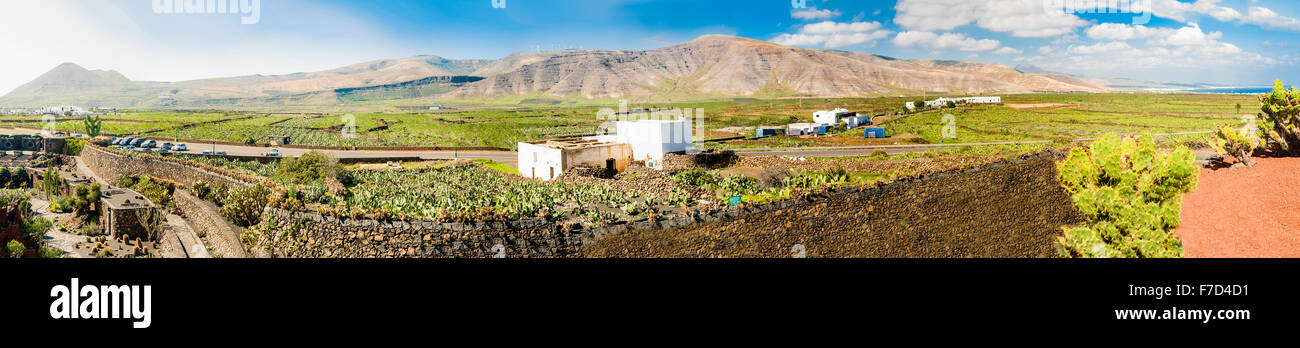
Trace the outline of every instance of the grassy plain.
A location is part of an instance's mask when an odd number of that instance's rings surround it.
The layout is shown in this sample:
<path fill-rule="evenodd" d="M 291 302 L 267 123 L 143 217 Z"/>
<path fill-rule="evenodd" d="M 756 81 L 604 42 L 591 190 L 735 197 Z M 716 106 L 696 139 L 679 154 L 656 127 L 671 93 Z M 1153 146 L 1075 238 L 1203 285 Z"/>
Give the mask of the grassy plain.
<path fill-rule="evenodd" d="M 204 112 L 144 111 L 104 116 L 104 132 L 113 135 L 147 134 L 154 137 L 263 144 L 270 141 L 272 136 L 290 136 L 292 144 L 327 146 L 483 146 L 513 149 L 518 142 L 596 133 L 600 123 L 596 116 L 599 108 L 619 109 L 619 104 L 553 105 L 520 101 L 518 106 L 459 105 L 457 111 L 375 112 L 354 114 L 356 137 L 343 136 L 348 115 L 337 113 L 274 114 L 224 111 Z M 1144 132 L 1163 133 L 1206 131 L 1225 123 L 1241 122 L 1236 104 L 1243 105 L 1240 114 L 1255 114 L 1256 97 L 1245 95 L 1176 94 L 1125 93 L 1121 94 L 1037 94 L 1004 96 L 1004 105 L 968 106 L 896 117 L 884 126 L 894 139 L 864 141 L 861 130 L 843 131 L 829 137 L 774 137 L 710 145 L 715 148 L 830 146 L 905 143 L 960 143 L 1091 138 L 1107 132 L 1132 133 Z M 813 111 L 843 108 L 866 114 L 891 114 L 899 112 L 906 101 L 935 98 L 931 96 L 886 98 L 731 99 L 705 102 L 634 104 L 630 108 L 678 108 L 703 110 L 700 137 L 711 138 L 752 134 L 752 128 L 810 121 Z M 0 127 L 40 128 L 39 117 L 0 119 Z M 55 125 L 60 131 L 84 132 L 82 121 L 64 121 Z M 951 119 L 957 137 L 945 138 L 942 131 Z"/>

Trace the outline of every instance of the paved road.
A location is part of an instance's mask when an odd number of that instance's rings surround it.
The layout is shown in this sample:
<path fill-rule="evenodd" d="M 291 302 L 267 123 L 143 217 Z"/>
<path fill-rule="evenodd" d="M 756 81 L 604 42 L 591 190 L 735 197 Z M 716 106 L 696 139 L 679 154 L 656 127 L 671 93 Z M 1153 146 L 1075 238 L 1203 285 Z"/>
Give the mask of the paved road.
<path fill-rule="evenodd" d="M 463 158 L 468 159 L 487 159 L 516 166 L 518 160 L 516 152 L 492 151 L 355 151 L 330 150 L 317 150 L 340 158 L 349 159 L 380 158 L 390 158 L 401 157 L 418 158 L 427 160 Z M 185 143 L 189 150 L 183 153 L 199 155 L 206 151 L 224 152 L 229 155 L 236 156 L 266 156 L 272 149 L 267 147 L 211 144 L 195 143 Z M 280 148 L 279 151 L 283 156 L 298 157 L 313 150 L 305 149 Z M 31 135 L 41 131 L 37 130 L 19 128 L 0 132 L 1 135 L 7 133 L 25 135 Z M 166 141 L 166 138 L 150 138 L 162 141 Z"/>

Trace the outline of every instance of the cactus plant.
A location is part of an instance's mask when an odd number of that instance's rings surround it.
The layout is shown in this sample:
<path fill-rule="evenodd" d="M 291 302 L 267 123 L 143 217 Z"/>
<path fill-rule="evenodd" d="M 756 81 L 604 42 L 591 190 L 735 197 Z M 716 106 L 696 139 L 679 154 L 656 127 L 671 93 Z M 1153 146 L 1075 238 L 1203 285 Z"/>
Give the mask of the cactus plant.
<path fill-rule="evenodd" d="M 1058 238 L 1058 250 L 1065 257 L 1183 257 L 1181 242 L 1172 232 L 1180 223 L 1181 195 L 1196 188 L 1198 176 L 1194 154 L 1184 146 L 1166 153 L 1158 151 L 1150 134 L 1120 137 L 1112 133 L 1104 136 L 1086 148 L 1075 148 L 1058 166 L 1060 181 L 1088 222 L 1087 226 L 1066 228 L 1064 235 Z"/>
<path fill-rule="evenodd" d="M 1273 92 L 1259 97 L 1261 108 L 1265 116 L 1265 123 L 1272 125 L 1273 129 L 1267 130 L 1266 135 L 1276 143 L 1276 149 L 1292 156 L 1300 156 L 1300 90 L 1293 86 L 1290 90 L 1286 89 L 1281 81 L 1276 80 Z"/>
<path fill-rule="evenodd" d="M 99 116 L 92 115 L 85 118 L 83 122 L 87 134 L 90 138 L 94 138 L 101 135 L 102 129 L 102 121 Z"/>
<path fill-rule="evenodd" d="M 1249 167 L 1254 167 L 1256 160 L 1252 157 L 1255 149 L 1261 145 L 1261 140 L 1252 129 L 1236 129 L 1230 125 L 1225 124 L 1219 127 L 1217 131 L 1207 141 L 1210 147 L 1220 156 L 1231 156 L 1237 159 L 1239 164 Z"/>

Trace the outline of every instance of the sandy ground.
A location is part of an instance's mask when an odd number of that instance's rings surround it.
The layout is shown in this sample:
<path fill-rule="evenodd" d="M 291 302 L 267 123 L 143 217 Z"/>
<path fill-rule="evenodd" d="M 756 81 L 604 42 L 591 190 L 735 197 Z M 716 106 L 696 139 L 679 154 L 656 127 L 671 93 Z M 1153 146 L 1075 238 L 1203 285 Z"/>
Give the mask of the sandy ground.
<path fill-rule="evenodd" d="M 1183 242 L 1187 258 L 1263 258 L 1278 257 L 1291 258 L 1300 257 L 1300 169 L 1300 158 L 1260 158 L 1255 168 L 1227 169 L 1203 169 L 1197 190 L 1184 197 L 1181 226 L 1176 232 Z"/>

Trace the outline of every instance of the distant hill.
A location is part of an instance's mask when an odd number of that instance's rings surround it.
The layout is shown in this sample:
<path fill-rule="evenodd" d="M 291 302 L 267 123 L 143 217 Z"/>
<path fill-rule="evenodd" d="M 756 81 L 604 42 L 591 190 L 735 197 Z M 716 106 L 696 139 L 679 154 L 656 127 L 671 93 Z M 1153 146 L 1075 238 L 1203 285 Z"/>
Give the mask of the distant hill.
<path fill-rule="evenodd" d="M 997 64 L 926 60 L 903 60 L 863 53 L 790 47 L 763 41 L 727 36 L 710 35 L 682 44 L 654 50 L 580 50 L 516 53 L 497 60 L 452 60 L 431 55 L 367 62 L 325 71 L 275 75 L 258 75 L 175 82 L 133 82 L 115 71 L 90 71 L 68 62 L 0 98 L 0 106 L 23 107 L 63 104 L 124 107 L 259 106 L 298 103 L 320 105 L 418 98 L 499 100 L 512 98 L 696 100 L 710 98 L 754 97 L 847 97 L 938 93 L 971 94 L 1053 92 L 1100 92 L 1108 89 L 1096 83 L 1060 74 L 1026 72 Z"/>
<path fill-rule="evenodd" d="M 453 98 L 501 98 L 516 95 L 541 95 L 550 97 L 587 99 L 648 97 L 685 99 L 702 96 L 795 96 L 840 97 L 903 94 L 926 92 L 973 94 L 994 93 L 1027 93 L 1039 91 L 1104 91 L 1104 87 L 1067 76 L 1024 74 L 1004 65 L 945 61 L 905 61 L 870 54 L 797 48 L 744 38 L 710 35 L 687 43 L 650 51 L 618 51 L 596 50 L 560 52 L 544 60 L 469 85 L 447 95 Z"/>

